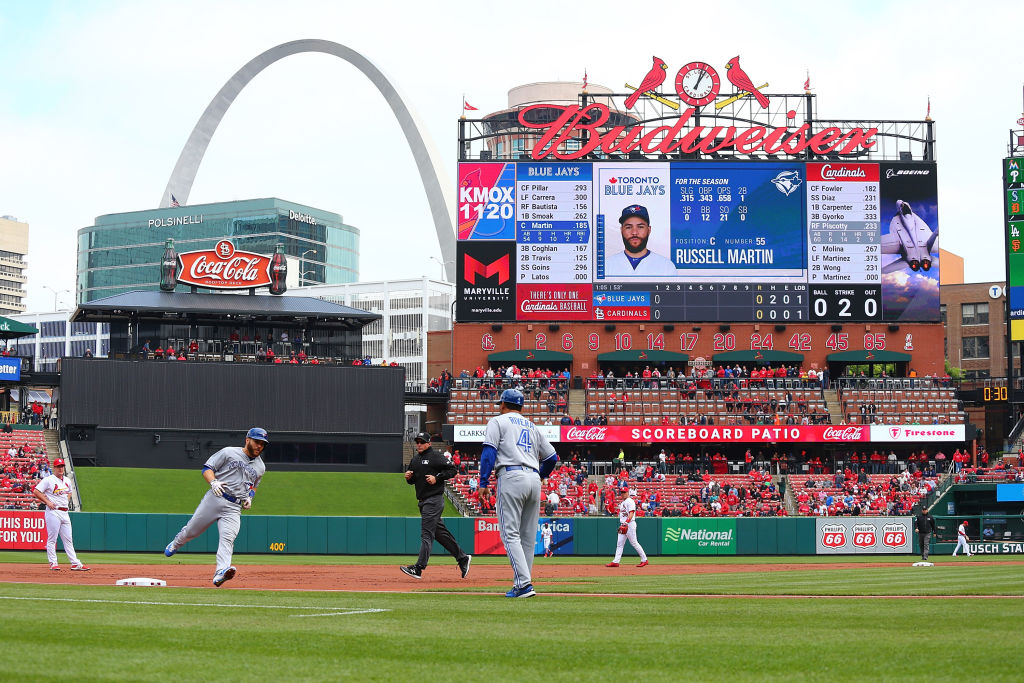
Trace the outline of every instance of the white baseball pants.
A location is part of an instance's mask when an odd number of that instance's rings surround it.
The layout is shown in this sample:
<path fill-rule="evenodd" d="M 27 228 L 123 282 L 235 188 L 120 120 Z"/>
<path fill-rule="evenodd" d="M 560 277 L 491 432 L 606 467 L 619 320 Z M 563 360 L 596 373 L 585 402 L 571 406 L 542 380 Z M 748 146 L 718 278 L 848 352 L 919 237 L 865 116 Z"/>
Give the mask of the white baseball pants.
<path fill-rule="evenodd" d="M 59 533 L 67 558 L 74 567 L 80 564 L 73 545 L 72 534 L 72 528 L 68 512 L 59 510 L 51 510 L 47 507 L 44 516 L 47 532 L 46 555 L 51 566 L 57 564 L 56 541 Z"/>
<path fill-rule="evenodd" d="M 954 556 L 956 556 L 958 551 L 962 548 L 964 553 L 967 555 L 971 555 L 967 542 L 965 538 L 959 535 L 957 545 L 952 554 Z"/>
<path fill-rule="evenodd" d="M 647 557 L 642 547 L 638 541 L 636 534 L 636 522 L 632 521 L 627 526 L 627 530 L 626 534 L 618 534 L 617 541 L 617 545 L 614 562 L 619 563 L 621 558 L 627 538 L 639 556 L 641 561 L 647 561 Z"/>

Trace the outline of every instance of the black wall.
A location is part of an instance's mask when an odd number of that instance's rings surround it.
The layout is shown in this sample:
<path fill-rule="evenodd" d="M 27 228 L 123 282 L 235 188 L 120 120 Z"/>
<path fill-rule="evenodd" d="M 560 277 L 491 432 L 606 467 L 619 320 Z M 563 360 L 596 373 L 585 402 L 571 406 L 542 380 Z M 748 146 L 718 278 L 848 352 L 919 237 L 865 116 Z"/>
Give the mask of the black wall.
<path fill-rule="evenodd" d="M 288 469 L 398 471 L 401 466 L 403 418 L 404 369 L 396 367 L 329 366 L 237 363 L 197 363 L 185 361 L 134 361 L 65 358 L 62 365 L 60 414 L 73 456 L 99 465 L 184 468 L 201 465 L 219 447 L 242 444 L 245 432 L 253 425 L 268 429 L 271 443 L 265 458 L 269 467 Z"/>

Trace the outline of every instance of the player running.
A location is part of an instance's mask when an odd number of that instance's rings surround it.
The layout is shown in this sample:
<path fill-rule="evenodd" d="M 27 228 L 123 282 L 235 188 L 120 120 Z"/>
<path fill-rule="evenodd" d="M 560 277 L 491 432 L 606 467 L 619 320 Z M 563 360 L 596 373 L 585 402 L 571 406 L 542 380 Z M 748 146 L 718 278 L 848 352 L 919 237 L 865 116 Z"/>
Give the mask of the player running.
<path fill-rule="evenodd" d="M 604 566 L 609 567 L 619 567 L 625 543 L 627 539 L 638 554 L 641 560 L 637 567 L 643 567 L 648 565 L 648 559 L 636 536 L 636 523 L 635 519 L 636 505 L 633 499 L 631 490 L 627 488 L 622 490 L 623 498 L 619 506 L 619 514 L 620 526 L 618 532 L 616 553 L 613 561 Z"/>
<path fill-rule="evenodd" d="M 962 547 L 965 554 L 969 557 L 973 556 L 973 553 L 971 553 L 968 545 L 969 537 L 967 531 L 968 522 L 965 519 L 958 528 L 958 537 L 957 544 L 952 554 L 953 558 L 957 556 L 957 553 Z"/>
<path fill-rule="evenodd" d="M 552 557 L 551 544 L 553 533 L 549 523 L 545 522 L 542 527 L 541 534 L 543 542 L 544 552 L 544 558 Z"/>
<path fill-rule="evenodd" d="M 213 586 L 218 587 L 235 576 L 237 570 L 231 563 L 234 541 L 240 528 L 240 511 L 251 507 L 252 498 L 265 472 L 265 466 L 260 456 L 264 449 L 269 444 L 267 430 L 255 426 L 247 432 L 244 447 L 226 447 L 213 454 L 202 467 L 202 475 L 210 486 L 191 518 L 164 550 L 165 556 L 171 557 L 187 542 L 199 536 L 216 521 L 220 537 L 217 555 L 217 570 L 213 579 Z"/>
<path fill-rule="evenodd" d="M 65 476 L 65 462 L 59 458 L 53 462 L 53 473 L 42 479 L 32 491 L 33 496 L 46 505 L 44 517 L 47 531 L 46 553 L 50 570 L 59 571 L 56 550 L 56 541 L 58 533 L 63 543 L 64 549 L 73 571 L 87 571 L 91 568 L 79 562 L 73 545 L 72 528 L 68 512 L 71 483 Z"/>
<path fill-rule="evenodd" d="M 505 389 L 500 396 L 500 414 L 490 419 L 486 427 L 481 455 L 480 490 L 487 490 L 492 469 L 496 471 L 497 511 L 500 535 L 514 573 L 514 587 L 505 594 L 509 598 L 528 598 L 535 595 L 531 577 L 540 504 L 541 481 L 552 472 L 558 461 L 558 456 L 546 438 L 531 421 L 520 414 L 525 401 L 523 393 L 515 389 Z"/>

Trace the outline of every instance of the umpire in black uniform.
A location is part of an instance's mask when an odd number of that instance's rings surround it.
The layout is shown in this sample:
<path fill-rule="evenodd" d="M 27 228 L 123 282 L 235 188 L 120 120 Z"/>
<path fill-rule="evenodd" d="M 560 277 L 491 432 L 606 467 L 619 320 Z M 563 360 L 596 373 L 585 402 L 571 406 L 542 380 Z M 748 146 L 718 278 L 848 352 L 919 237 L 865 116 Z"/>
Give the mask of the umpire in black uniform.
<path fill-rule="evenodd" d="M 920 512 L 916 519 L 916 527 L 919 534 L 922 561 L 928 561 L 930 540 L 932 535 L 936 530 L 936 525 L 934 519 L 928 510 L 922 507 Z"/>
<path fill-rule="evenodd" d="M 412 578 L 421 579 L 423 570 L 427 567 L 434 539 L 456 558 L 463 579 L 468 575 L 471 559 L 460 547 L 454 537 L 441 520 L 444 504 L 444 481 L 457 475 L 457 469 L 450 459 L 432 449 L 429 435 L 422 432 L 415 436 L 415 448 L 417 453 L 410 461 L 405 472 L 405 479 L 409 484 L 414 485 L 421 515 L 421 548 L 416 565 L 401 566 L 401 571 Z"/>

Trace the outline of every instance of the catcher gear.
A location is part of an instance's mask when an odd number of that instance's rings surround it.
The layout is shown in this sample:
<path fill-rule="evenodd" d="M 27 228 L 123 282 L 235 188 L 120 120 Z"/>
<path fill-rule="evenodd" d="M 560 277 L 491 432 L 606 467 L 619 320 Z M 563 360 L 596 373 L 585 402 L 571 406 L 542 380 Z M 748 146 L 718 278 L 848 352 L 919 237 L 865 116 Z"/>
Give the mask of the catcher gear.
<path fill-rule="evenodd" d="M 627 525 L 625 524 L 621 524 L 618 529 L 618 533 L 621 534 L 625 535 L 627 533 L 628 529 Z"/>
<path fill-rule="evenodd" d="M 214 495 L 219 497 L 223 496 L 224 490 L 224 486 L 219 480 L 215 479 L 210 482 L 210 486 L 212 491 Z"/>

